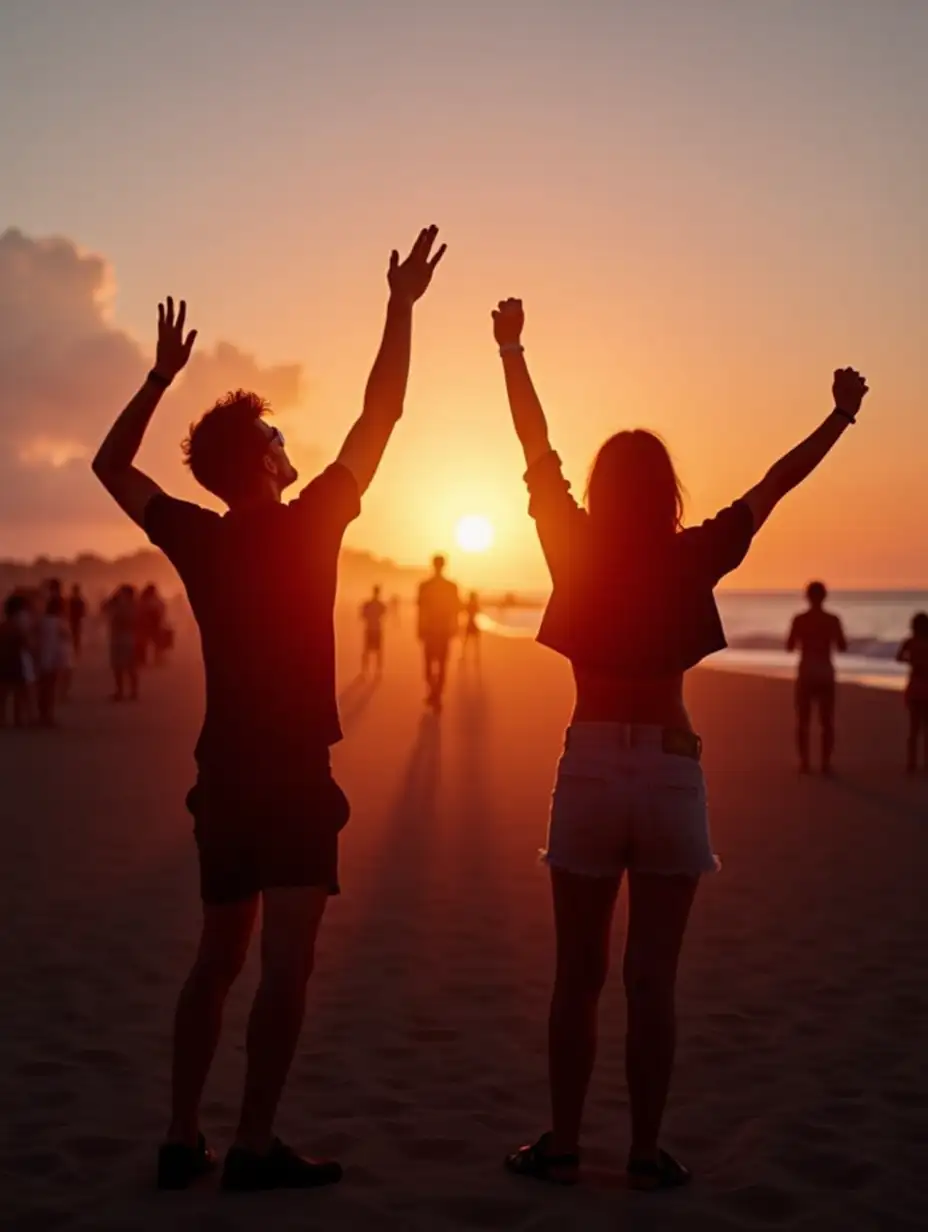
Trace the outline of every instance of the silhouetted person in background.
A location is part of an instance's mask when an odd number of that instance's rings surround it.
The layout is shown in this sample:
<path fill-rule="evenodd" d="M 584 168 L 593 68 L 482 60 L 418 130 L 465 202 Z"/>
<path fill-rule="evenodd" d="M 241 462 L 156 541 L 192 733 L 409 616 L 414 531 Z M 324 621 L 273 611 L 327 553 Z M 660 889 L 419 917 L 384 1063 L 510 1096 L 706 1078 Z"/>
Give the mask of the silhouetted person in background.
<path fill-rule="evenodd" d="M 480 646 L 481 630 L 477 619 L 481 612 L 479 597 L 477 591 L 471 591 L 463 609 L 464 621 L 461 662 L 466 661 L 469 650 L 476 662 L 480 662 Z"/>
<path fill-rule="evenodd" d="M 687 922 L 701 876 L 717 868 L 709 832 L 700 738 L 694 733 L 683 697 L 684 673 L 727 644 L 713 593 L 718 582 L 742 562 L 754 537 L 780 500 L 814 470 L 854 420 L 867 386 L 851 369 L 834 373 L 834 410 L 812 435 L 777 462 L 760 483 L 703 526 L 683 529 L 681 486 L 664 442 L 648 431 L 620 431 L 602 445 L 591 469 L 584 509 L 571 495 L 524 357 L 522 302 L 508 299 L 493 314 L 512 418 L 523 451 L 532 515 L 554 586 L 537 639 L 571 661 L 577 696 L 552 799 L 546 858 L 550 868 L 557 944 L 556 974 L 549 1019 L 549 1073 L 553 1128 L 506 1158 L 511 1172 L 538 1180 L 569 1184 L 578 1178 L 582 1113 L 596 1054 L 598 1002 L 608 974 L 611 925 L 622 876 L 628 872 L 628 921 L 623 969 L 627 1006 L 626 1067 L 632 1131 L 626 1178 L 635 1189 L 666 1189 L 687 1183 L 690 1172 L 660 1146 L 660 1131 L 674 1063 L 676 973 Z"/>
<path fill-rule="evenodd" d="M 920 736 L 924 743 L 924 761 L 928 769 L 928 613 L 920 612 L 913 617 L 911 625 L 911 636 L 902 643 L 897 655 L 897 661 L 910 665 L 910 674 L 905 693 L 905 701 L 909 716 L 909 728 L 907 744 L 907 772 L 916 774 L 918 767 L 918 745 Z"/>
<path fill-rule="evenodd" d="M 138 602 L 137 649 L 139 666 L 148 666 L 150 650 L 155 665 L 159 666 L 163 663 L 165 651 L 165 636 L 166 606 L 154 583 L 149 583 L 142 589 Z"/>
<path fill-rule="evenodd" d="M 72 660 L 70 624 L 67 618 L 65 602 L 58 587 L 51 589 L 45 610 L 37 622 L 36 635 L 36 661 L 37 675 L 36 688 L 38 720 L 40 726 L 53 728 L 56 724 L 56 701 L 66 699 Z"/>
<path fill-rule="evenodd" d="M 361 606 L 361 618 L 364 624 L 361 674 L 367 674 L 370 661 L 373 657 L 377 674 L 381 675 L 383 668 L 383 622 L 388 609 L 380 598 L 381 588 L 378 584 L 373 589 L 372 597 Z"/>
<path fill-rule="evenodd" d="M 114 691 L 111 700 L 115 702 L 136 701 L 139 696 L 138 619 L 138 605 L 135 587 L 130 584 L 124 584 L 117 589 L 103 604 L 103 613 L 107 621 L 110 665 L 114 681 Z"/>
<path fill-rule="evenodd" d="M 30 715 L 27 663 L 31 663 L 30 649 L 26 623 L 23 618 L 26 607 L 26 600 L 22 594 L 13 593 L 5 600 L 0 628 L 0 727 L 6 726 L 7 706 L 9 701 L 13 726 L 19 728 L 23 727 L 28 723 Z"/>
<path fill-rule="evenodd" d="M 182 1189 L 216 1163 L 198 1124 L 201 1096 L 216 1048 L 227 994 L 242 968 L 260 907 L 262 919 L 261 978 L 249 1017 L 245 1087 L 235 1141 L 224 1162 L 222 1185 L 235 1191 L 314 1187 L 341 1180 L 338 1163 L 304 1159 L 273 1135 L 275 1113 L 302 1027 L 316 938 L 329 895 L 338 891 L 338 837 L 349 816 L 348 802 L 331 774 L 330 746 L 341 739 L 336 690 L 334 619 L 338 556 L 345 529 L 355 517 L 403 409 L 410 359 L 414 302 L 425 293 L 444 246 L 432 253 L 438 228 L 423 229 L 404 262 L 393 251 L 387 275 L 390 291 L 382 341 L 367 383 L 362 413 L 346 437 L 336 460 L 286 504 L 281 496 L 298 478 L 279 430 L 266 422 L 267 404 L 255 394 L 237 390 L 221 400 L 192 428 L 184 450 L 194 478 L 228 507 L 225 515 L 169 496 L 134 464 L 145 430 L 164 393 L 189 359 L 196 332 L 185 333 L 186 305 L 160 304 L 157 354 L 153 370 L 111 429 L 94 459 L 94 472 L 123 509 L 167 555 L 181 577 L 200 631 L 206 682 L 206 715 L 196 748 L 197 780 L 188 797 L 199 854 L 203 921 L 198 954 L 179 998 L 174 1033 L 171 1118 L 157 1162 L 160 1188 Z"/>
<path fill-rule="evenodd" d="M 840 618 L 824 609 L 828 591 L 822 582 L 813 582 L 807 587 L 808 610 L 795 617 L 787 641 L 787 651 L 800 651 L 795 697 L 797 716 L 797 744 L 801 773 L 810 772 L 810 727 L 813 708 L 817 708 L 821 730 L 821 767 L 824 774 L 831 773 L 835 736 L 835 715 L 836 685 L 833 652 L 846 652 L 847 644 Z"/>
<path fill-rule="evenodd" d="M 83 641 L 83 628 L 87 613 L 87 605 L 82 593 L 80 585 L 75 582 L 67 602 L 67 615 L 71 630 L 72 642 L 75 657 L 79 658 L 81 654 Z"/>
<path fill-rule="evenodd" d="M 423 647 L 425 677 L 428 689 L 426 703 L 437 713 L 441 709 L 451 642 L 458 632 L 460 613 L 460 600 L 457 586 L 443 575 L 447 560 L 441 555 L 436 555 L 432 561 L 433 575 L 420 584 L 418 594 L 418 635 Z"/>

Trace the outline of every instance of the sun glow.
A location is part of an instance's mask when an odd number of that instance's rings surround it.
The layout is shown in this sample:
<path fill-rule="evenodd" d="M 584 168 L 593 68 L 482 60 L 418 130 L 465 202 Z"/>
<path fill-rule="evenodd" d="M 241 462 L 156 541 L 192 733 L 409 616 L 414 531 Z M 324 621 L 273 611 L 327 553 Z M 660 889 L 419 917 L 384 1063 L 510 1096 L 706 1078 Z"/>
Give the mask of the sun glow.
<path fill-rule="evenodd" d="M 493 526 L 489 519 L 481 515 L 467 515 L 458 521 L 455 530 L 455 535 L 457 543 L 462 550 L 469 553 L 482 553 L 487 551 L 494 542 L 495 534 Z"/>

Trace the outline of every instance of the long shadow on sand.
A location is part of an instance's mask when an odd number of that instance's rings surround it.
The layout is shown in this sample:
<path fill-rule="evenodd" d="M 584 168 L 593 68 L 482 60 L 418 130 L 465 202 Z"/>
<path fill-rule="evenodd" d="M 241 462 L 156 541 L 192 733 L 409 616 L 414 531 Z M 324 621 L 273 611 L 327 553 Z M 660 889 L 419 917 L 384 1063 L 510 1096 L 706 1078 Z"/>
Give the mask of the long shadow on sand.
<path fill-rule="evenodd" d="M 342 729 L 347 732 L 359 721 L 380 686 L 380 677 L 367 677 L 359 673 L 343 689 L 337 698 Z"/>

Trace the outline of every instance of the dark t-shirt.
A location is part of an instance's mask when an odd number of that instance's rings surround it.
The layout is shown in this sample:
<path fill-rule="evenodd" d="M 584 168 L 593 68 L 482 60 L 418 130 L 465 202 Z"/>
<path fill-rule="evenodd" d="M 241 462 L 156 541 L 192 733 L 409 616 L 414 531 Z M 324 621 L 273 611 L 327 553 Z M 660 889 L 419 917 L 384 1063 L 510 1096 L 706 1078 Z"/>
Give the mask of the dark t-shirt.
<path fill-rule="evenodd" d="M 418 626 L 420 639 L 428 641 L 438 641 L 449 640 L 457 634 L 460 612 L 460 602 L 458 588 L 453 582 L 441 576 L 433 576 L 421 583 L 418 592 Z"/>
<path fill-rule="evenodd" d="M 235 765 L 287 770 L 295 759 L 312 757 L 341 738 L 335 687 L 334 610 L 338 557 L 345 528 L 361 512 L 357 480 L 337 462 L 312 481 L 291 504 L 272 503 L 222 515 L 162 494 L 150 500 L 144 526 L 152 542 L 164 551 L 181 576 L 200 631 L 206 680 L 206 714 L 195 753 L 199 766 L 231 772 Z"/>
<path fill-rule="evenodd" d="M 712 591 L 720 579 L 744 561 L 754 530 L 752 510 L 740 500 L 700 526 L 656 539 L 637 538 L 633 543 L 604 538 L 572 496 L 558 456 L 552 451 L 536 461 L 524 476 L 530 492 L 530 507 L 553 582 L 553 591 L 538 634 L 538 641 L 566 656 L 575 666 L 633 677 L 670 675 L 684 672 L 727 644 Z"/>

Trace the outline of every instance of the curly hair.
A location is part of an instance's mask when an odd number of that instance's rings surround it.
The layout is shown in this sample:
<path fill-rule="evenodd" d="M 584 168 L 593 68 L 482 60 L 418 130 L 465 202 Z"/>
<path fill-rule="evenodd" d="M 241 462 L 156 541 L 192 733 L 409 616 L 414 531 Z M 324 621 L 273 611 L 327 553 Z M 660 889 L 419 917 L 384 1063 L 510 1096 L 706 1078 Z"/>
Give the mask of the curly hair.
<path fill-rule="evenodd" d="M 228 503 L 248 493 L 261 466 L 267 444 L 255 429 L 257 421 L 271 412 L 268 403 L 255 393 L 239 389 L 224 396 L 193 425 L 182 445 L 186 465 L 202 486 Z"/>

